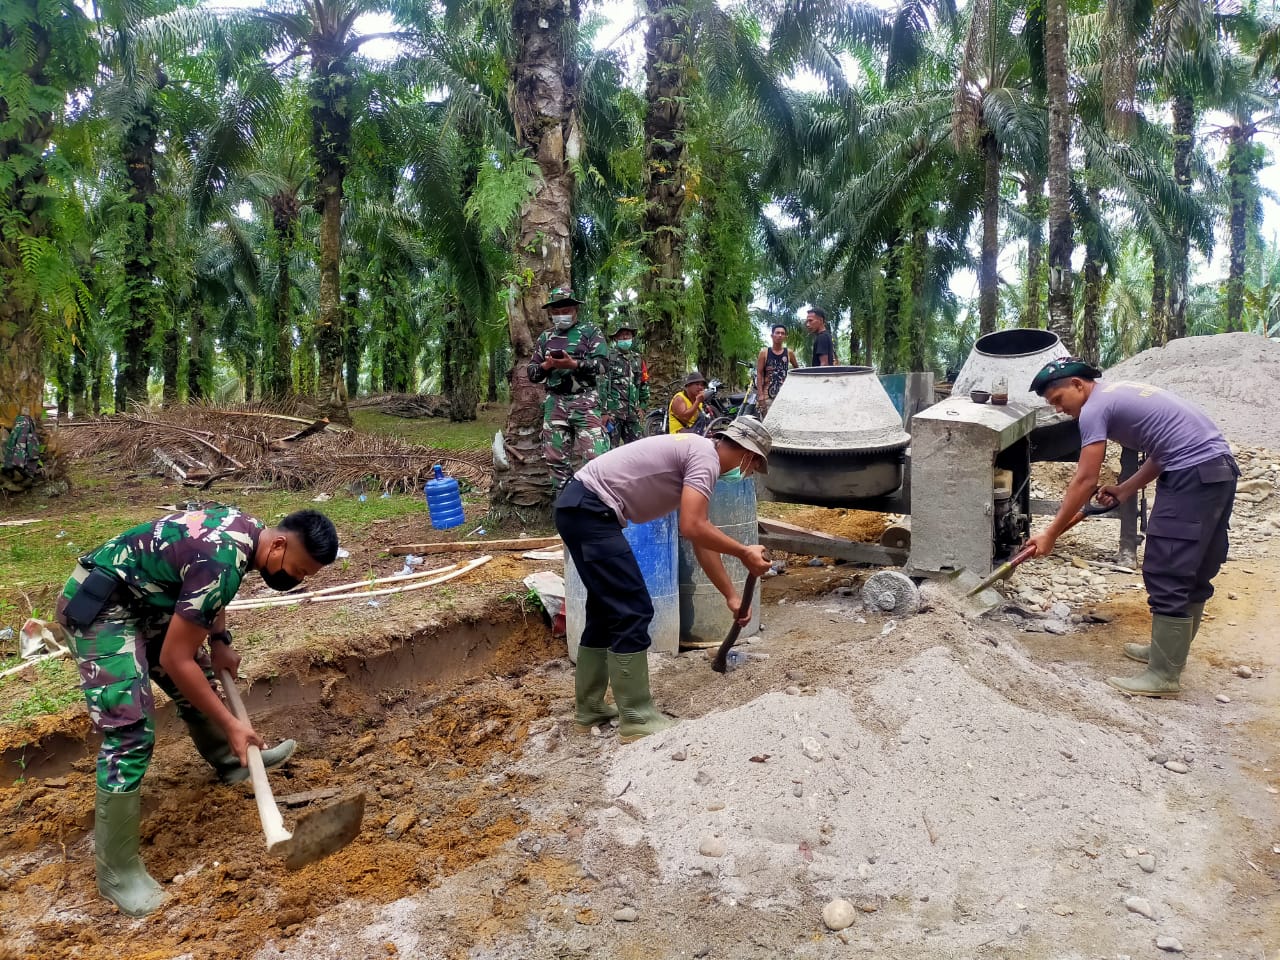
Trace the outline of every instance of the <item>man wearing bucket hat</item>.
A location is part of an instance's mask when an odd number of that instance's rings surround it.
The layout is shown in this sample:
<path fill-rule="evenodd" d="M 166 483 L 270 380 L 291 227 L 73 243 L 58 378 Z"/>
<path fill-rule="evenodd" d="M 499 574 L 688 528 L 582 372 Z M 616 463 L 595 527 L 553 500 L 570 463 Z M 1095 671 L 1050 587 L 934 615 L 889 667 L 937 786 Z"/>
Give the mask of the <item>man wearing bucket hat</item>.
<path fill-rule="evenodd" d="M 610 334 L 611 348 L 608 355 L 608 387 L 605 398 L 605 413 L 613 425 L 613 442 L 615 446 L 633 441 L 643 435 L 641 427 L 644 412 L 649 402 L 648 370 L 636 347 L 636 327 L 620 316 Z"/>
<path fill-rule="evenodd" d="M 602 418 L 603 410 L 600 394 L 606 373 L 607 345 L 601 331 L 595 325 L 578 321 L 578 309 L 581 303 L 569 288 L 555 288 L 544 306 L 551 314 L 552 327 L 540 335 L 527 368 L 530 381 L 547 384 L 541 440 L 543 454 L 555 480 L 558 493 L 573 477 L 573 465 L 588 461 L 610 449 Z"/>
<path fill-rule="evenodd" d="M 683 389 L 675 394 L 669 403 L 668 416 L 668 434 L 675 434 L 687 432 L 702 432 L 698 421 L 705 417 L 702 397 L 707 385 L 707 380 L 699 371 L 695 370 L 687 375 Z"/>
<path fill-rule="evenodd" d="M 740 544 L 710 522 L 709 504 L 717 479 L 738 469 L 745 475 L 766 470 L 772 440 L 765 426 L 754 418 L 740 416 L 711 439 L 690 433 L 647 437 L 618 448 L 592 461 L 575 477 L 556 501 L 554 515 L 556 526 L 586 589 L 585 624 L 581 637 L 575 673 L 575 722 L 583 730 L 620 716 L 619 734 L 624 743 L 665 729 L 674 723 L 657 711 L 650 692 L 647 653 L 650 643 L 648 629 L 655 612 L 641 570 L 622 529 L 628 523 L 646 523 L 680 509 L 680 535 L 692 542 L 698 562 L 736 619 L 741 600 L 720 556 L 737 557 L 751 575 L 762 576 L 769 568 L 764 546 Z M 604 697 L 611 684 L 617 708 L 605 703 Z"/>
<path fill-rule="evenodd" d="M 1048 528 L 1030 539 L 1038 556 L 1047 555 L 1066 526 L 1095 493 L 1103 506 L 1112 506 L 1133 496 L 1155 478 L 1157 482 L 1155 504 L 1148 522 L 1143 571 L 1152 617 L 1151 644 L 1125 644 L 1125 656 L 1148 665 L 1144 672 L 1133 678 L 1110 677 L 1107 683 L 1132 696 L 1172 697 L 1180 693 L 1180 677 L 1207 601 L 1213 594 L 1212 582 L 1228 553 L 1228 528 L 1239 470 L 1220 430 L 1200 408 L 1161 388 L 1139 383 L 1103 380 L 1100 370 L 1075 357 L 1050 361 L 1034 378 L 1030 388 L 1056 409 L 1080 421 L 1081 451 L 1077 472 L 1064 494 L 1060 510 Z M 1139 471 L 1123 483 L 1097 487 L 1108 439 L 1144 453 L 1147 459 Z"/>

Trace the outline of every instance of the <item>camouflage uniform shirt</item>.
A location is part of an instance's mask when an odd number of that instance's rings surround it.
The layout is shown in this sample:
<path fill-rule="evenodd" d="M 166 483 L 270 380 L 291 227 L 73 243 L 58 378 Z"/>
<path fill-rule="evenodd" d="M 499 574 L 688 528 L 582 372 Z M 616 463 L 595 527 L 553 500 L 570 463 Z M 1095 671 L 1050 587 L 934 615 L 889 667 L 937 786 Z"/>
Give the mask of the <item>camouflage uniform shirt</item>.
<path fill-rule="evenodd" d="M 607 392 L 605 398 L 606 411 L 625 421 L 638 421 L 644 417 L 649 401 L 649 389 L 641 357 L 633 351 L 625 351 L 614 348 L 608 355 Z"/>
<path fill-rule="evenodd" d="M 579 320 L 568 331 L 560 332 L 553 328 L 542 333 L 537 341 L 533 355 L 527 367 L 528 378 L 535 383 L 545 383 L 549 394 L 578 394 L 597 388 L 603 397 L 607 397 L 606 365 L 608 356 L 607 344 L 599 327 Z M 541 365 L 553 350 L 562 350 L 580 365 L 574 370 L 561 369 L 543 370 Z"/>
<path fill-rule="evenodd" d="M 234 598 L 254 556 L 263 524 L 230 506 L 211 506 L 206 509 L 172 514 L 125 531 L 80 560 L 84 567 L 107 570 L 128 587 L 137 602 L 158 613 L 176 614 L 205 629 L 210 629 L 219 613 Z"/>

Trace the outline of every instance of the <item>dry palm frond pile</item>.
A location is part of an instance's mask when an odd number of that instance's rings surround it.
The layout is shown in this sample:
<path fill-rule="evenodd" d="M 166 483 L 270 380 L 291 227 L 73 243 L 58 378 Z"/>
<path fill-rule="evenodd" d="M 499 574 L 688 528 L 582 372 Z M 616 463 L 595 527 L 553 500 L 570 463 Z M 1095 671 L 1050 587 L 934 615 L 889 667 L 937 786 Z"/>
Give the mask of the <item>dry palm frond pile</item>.
<path fill-rule="evenodd" d="M 419 491 L 438 462 L 450 476 L 486 492 L 492 481 L 489 451 L 456 451 L 414 445 L 389 437 L 364 434 L 315 420 L 265 410 L 260 407 L 221 407 L 192 404 L 164 410 L 136 409 L 127 414 L 92 420 L 69 422 L 59 429 L 61 448 L 73 457 L 96 456 L 113 457 L 127 469 L 149 469 L 172 477 L 187 485 L 206 489 L 221 480 L 229 484 L 260 484 L 287 489 L 335 489 L 358 486 L 396 492 Z"/>
<path fill-rule="evenodd" d="M 361 398 L 348 404 L 353 409 L 373 409 L 386 414 L 411 419 L 449 416 L 449 406 L 446 398 L 442 395 L 416 394 L 384 394 Z"/>

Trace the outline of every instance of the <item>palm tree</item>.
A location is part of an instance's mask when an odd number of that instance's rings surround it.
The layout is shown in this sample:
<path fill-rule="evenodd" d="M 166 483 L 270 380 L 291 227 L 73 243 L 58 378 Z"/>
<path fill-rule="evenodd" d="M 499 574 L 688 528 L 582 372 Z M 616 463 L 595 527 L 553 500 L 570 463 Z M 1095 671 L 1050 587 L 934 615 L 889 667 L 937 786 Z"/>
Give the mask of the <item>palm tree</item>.
<path fill-rule="evenodd" d="M 964 49 L 956 76 L 952 122 L 953 137 L 959 149 L 975 149 L 983 167 L 982 250 L 979 274 L 980 335 L 995 331 L 999 293 L 997 267 L 1002 158 L 1011 153 L 1025 168 L 1036 164 L 1045 133 L 1041 106 L 1033 98 L 1028 51 L 1024 38 L 1012 31 L 1014 16 L 1020 12 L 1013 3 L 996 0 L 976 0 L 971 8 Z"/>
<path fill-rule="evenodd" d="M 510 74 L 511 110 L 517 146 L 537 162 L 541 180 L 521 208 L 515 243 L 515 282 L 508 304 L 507 315 L 512 347 L 511 406 L 504 433 L 509 470 L 498 477 L 490 498 L 497 515 L 530 516 L 545 509 L 553 486 L 540 449 L 543 391 L 528 380 L 526 369 L 538 335 L 549 326 L 543 305 L 551 288 L 570 286 L 572 262 L 574 164 L 583 152 L 577 110 L 580 77 L 574 53 L 579 9 L 576 0 L 567 5 L 559 0 L 513 0 L 510 30 L 514 47 Z"/>
<path fill-rule="evenodd" d="M 94 62 L 88 22 L 76 3 L 10 0 L 0 7 L 0 126 L 0 426 L 11 427 L 17 414 L 41 415 L 46 338 L 52 329 L 66 328 L 79 312 L 77 293 L 81 285 L 70 257 L 64 256 L 64 201 L 55 198 L 50 181 L 50 140 L 71 93 L 91 78 Z"/>
<path fill-rule="evenodd" d="M 1049 291 L 1048 296 L 1049 329 L 1058 335 L 1070 350 L 1074 340 L 1074 318 L 1071 261 L 1074 244 L 1070 205 L 1070 161 L 1072 118 L 1069 85 L 1067 0 L 1043 0 L 1044 63 L 1049 119 L 1047 178 L 1049 193 L 1048 211 L 1049 229 L 1048 256 Z"/>
<path fill-rule="evenodd" d="M 310 103 L 310 142 L 316 170 L 316 204 L 320 211 L 319 248 L 320 292 L 314 337 L 319 353 L 320 414 L 342 422 L 350 422 L 343 374 L 343 314 L 341 255 L 345 180 L 350 167 L 352 138 L 357 125 L 367 118 L 370 105 L 365 88 L 368 71 L 359 57 L 360 48 L 371 40 L 385 38 L 416 45 L 420 38 L 419 32 L 402 29 L 373 34 L 359 34 L 354 27 L 362 14 L 386 11 L 388 4 L 380 0 L 290 0 L 285 6 L 257 11 L 260 21 L 278 31 L 280 52 L 284 63 L 305 55 L 308 59 L 308 95 Z"/>

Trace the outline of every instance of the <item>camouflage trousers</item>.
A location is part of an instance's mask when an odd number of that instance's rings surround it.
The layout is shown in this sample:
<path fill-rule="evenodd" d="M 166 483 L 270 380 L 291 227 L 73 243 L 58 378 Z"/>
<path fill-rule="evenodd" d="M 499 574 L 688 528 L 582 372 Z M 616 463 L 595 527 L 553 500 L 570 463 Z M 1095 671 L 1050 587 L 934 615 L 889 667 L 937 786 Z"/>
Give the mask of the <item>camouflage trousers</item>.
<path fill-rule="evenodd" d="M 64 619 L 65 606 L 89 573 L 78 564 L 57 603 L 57 619 L 68 629 L 91 722 L 103 738 L 96 764 L 98 787 L 107 792 L 130 792 L 138 789 L 148 767 L 155 744 L 155 703 L 150 681 L 154 680 L 174 701 L 180 718 L 190 725 L 204 719 L 159 664 L 160 648 L 172 614 L 162 611 L 141 615 L 113 601 L 107 604 L 92 624 L 83 628 L 69 626 Z M 214 674 L 207 654 L 202 648 L 196 658 L 212 686 Z"/>
<path fill-rule="evenodd" d="M 641 438 L 645 435 L 642 425 L 638 419 L 619 419 L 615 414 L 614 430 L 611 436 L 613 446 L 617 447 Z"/>
<path fill-rule="evenodd" d="M 610 450 L 610 442 L 604 430 L 600 410 L 600 401 L 596 391 L 591 390 L 577 395 L 548 394 L 544 403 L 544 416 L 541 440 L 543 455 L 551 470 L 558 489 L 563 488 L 572 478 L 574 469 Z"/>

